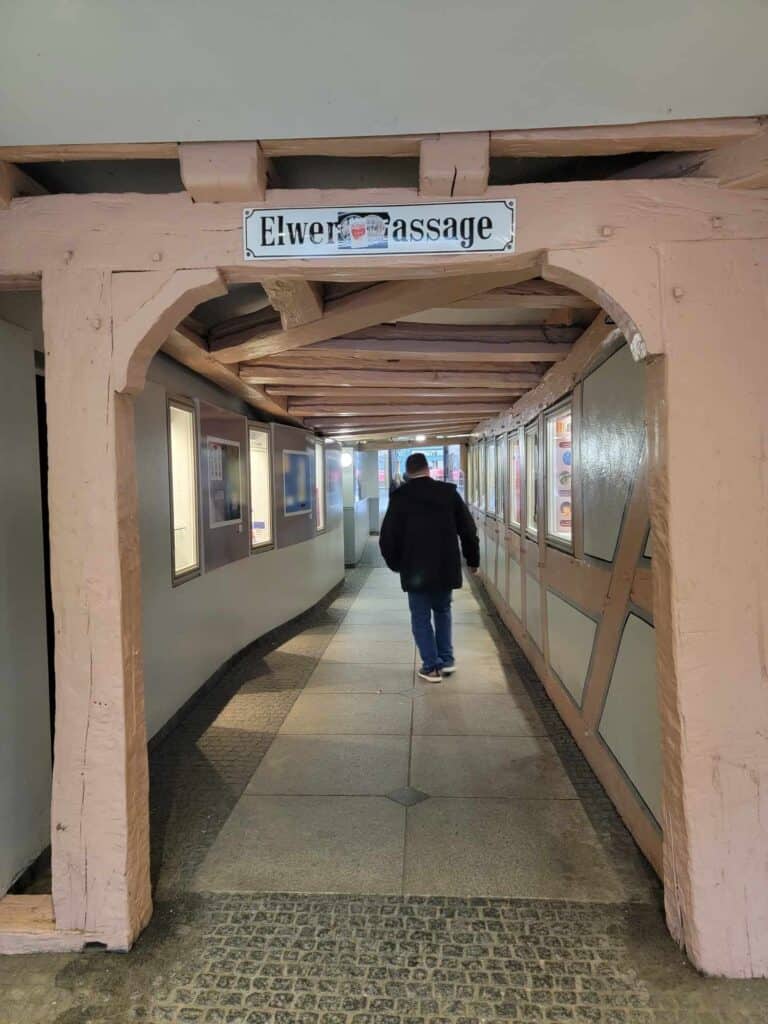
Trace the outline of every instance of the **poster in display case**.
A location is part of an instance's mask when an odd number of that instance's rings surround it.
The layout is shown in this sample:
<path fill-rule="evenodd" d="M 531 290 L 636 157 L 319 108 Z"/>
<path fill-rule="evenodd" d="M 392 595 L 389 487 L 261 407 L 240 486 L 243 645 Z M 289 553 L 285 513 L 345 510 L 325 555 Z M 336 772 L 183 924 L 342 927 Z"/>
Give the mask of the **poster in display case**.
<path fill-rule="evenodd" d="M 240 463 L 240 444 L 232 440 L 207 436 L 206 441 L 208 468 L 209 500 L 209 525 L 211 529 L 237 524 L 242 521 L 242 487 Z"/>
<path fill-rule="evenodd" d="M 554 539 L 570 544 L 572 537 L 572 475 L 573 471 L 572 424 L 571 407 L 565 407 L 547 416 L 548 466 L 548 535 Z"/>
<path fill-rule="evenodd" d="M 283 476 L 284 514 L 289 517 L 311 513 L 313 508 L 312 495 L 313 486 L 310 453 L 306 451 L 283 450 Z"/>

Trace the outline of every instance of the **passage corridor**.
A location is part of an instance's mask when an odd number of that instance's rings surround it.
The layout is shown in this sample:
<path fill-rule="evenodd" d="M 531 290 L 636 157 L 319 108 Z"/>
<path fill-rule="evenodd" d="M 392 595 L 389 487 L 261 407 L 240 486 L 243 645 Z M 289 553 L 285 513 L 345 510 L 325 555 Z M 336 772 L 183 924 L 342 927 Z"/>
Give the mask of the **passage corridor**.
<path fill-rule="evenodd" d="M 465 587 L 454 601 L 458 672 L 437 687 L 417 681 L 406 603 L 396 578 L 383 568 L 372 540 L 363 565 L 349 573 L 341 591 L 293 624 L 260 641 L 230 664 L 198 703 L 152 752 L 152 831 L 156 910 L 152 922 L 130 955 L 32 956 L 0 959 L 0 1023 L 108 1024 L 134 1021 L 221 1024 L 498 1024 L 509 1022 L 764 1022 L 768 983 L 707 981 L 693 971 L 665 932 L 660 889 L 519 651 L 477 592 Z"/>

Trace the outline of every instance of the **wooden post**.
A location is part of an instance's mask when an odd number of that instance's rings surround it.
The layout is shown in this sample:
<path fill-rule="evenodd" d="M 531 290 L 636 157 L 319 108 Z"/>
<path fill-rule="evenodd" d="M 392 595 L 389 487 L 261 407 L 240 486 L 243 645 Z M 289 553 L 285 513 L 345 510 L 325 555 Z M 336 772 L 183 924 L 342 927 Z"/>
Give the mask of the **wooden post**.
<path fill-rule="evenodd" d="M 56 727 L 52 809 L 53 903 L 57 930 L 85 931 L 112 949 L 128 949 L 151 915 L 149 865 L 148 780 L 141 655 L 140 582 L 132 397 L 115 394 L 112 379 L 111 275 L 106 271 L 64 269 L 44 273 L 43 288 L 48 426 L 52 595 L 55 619 Z"/>

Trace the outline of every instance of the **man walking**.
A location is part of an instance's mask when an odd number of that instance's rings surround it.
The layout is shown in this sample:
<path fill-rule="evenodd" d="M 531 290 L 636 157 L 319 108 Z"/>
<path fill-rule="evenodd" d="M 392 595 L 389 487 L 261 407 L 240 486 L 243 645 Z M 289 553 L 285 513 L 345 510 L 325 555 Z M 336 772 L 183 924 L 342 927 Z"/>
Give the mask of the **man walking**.
<path fill-rule="evenodd" d="M 452 590 L 462 587 L 462 575 L 459 545 L 469 568 L 475 573 L 479 566 L 479 542 L 474 520 L 454 485 L 434 480 L 430 477 L 427 459 L 423 453 L 412 453 L 406 463 L 407 482 L 392 493 L 380 532 L 380 549 L 389 569 L 400 573 L 402 589 L 408 593 L 413 635 L 422 661 L 419 677 L 435 684 L 456 670 L 452 642 L 451 610 Z"/>

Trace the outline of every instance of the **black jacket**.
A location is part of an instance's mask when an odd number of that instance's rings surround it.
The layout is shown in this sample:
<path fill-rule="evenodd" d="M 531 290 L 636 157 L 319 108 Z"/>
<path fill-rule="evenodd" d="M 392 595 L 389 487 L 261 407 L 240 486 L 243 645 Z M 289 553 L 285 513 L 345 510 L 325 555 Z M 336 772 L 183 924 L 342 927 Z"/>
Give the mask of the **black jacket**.
<path fill-rule="evenodd" d="M 479 542 L 474 520 L 454 485 L 434 480 L 428 477 L 418 477 L 409 481 L 393 492 L 381 527 L 380 549 L 389 569 L 400 573 L 402 588 L 406 591 L 452 590 L 462 587 L 462 577 L 459 544 L 468 565 L 472 568 L 479 567 Z"/>

